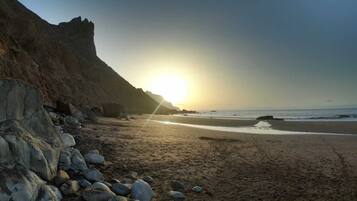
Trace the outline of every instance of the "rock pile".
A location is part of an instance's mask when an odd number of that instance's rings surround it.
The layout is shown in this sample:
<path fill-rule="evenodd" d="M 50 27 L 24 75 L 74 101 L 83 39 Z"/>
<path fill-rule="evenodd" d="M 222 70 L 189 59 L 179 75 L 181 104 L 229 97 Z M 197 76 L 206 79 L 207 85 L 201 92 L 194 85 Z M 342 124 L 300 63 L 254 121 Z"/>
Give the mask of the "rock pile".
<path fill-rule="evenodd" d="M 59 156 L 63 145 L 59 134 L 52 123 L 48 114 L 43 108 L 43 104 L 41 96 L 37 90 L 21 81 L 15 80 L 0 80 L 0 179 L 0 200 L 12 200 L 16 201 L 39 200 L 61 200 L 61 195 L 56 187 L 47 185 L 45 181 L 49 181 L 56 176 Z"/>

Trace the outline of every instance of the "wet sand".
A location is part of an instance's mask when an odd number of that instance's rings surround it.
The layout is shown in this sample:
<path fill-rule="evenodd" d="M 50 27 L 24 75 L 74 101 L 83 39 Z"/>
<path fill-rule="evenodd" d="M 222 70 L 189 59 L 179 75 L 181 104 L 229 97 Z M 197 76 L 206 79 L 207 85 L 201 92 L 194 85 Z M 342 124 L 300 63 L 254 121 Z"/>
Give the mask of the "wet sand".
<path fill-rule="evenodd" d="M 157 195 L 155 200 L 171 200 L 166 193 L 170 190 L 169 181 L 175 179 L 179 180 L 187 184 L 186 200 L 210 201 L 229 200 L 285 200 L 357 200 L 357 136 L 281 135 L 261 135 L 221 132 L 192 128 L 176 125 L 167 125 L 156 122 L 144 120 L 148 116 L 138 116 L 135 120 L 121 121 L 114 119 L 100 119 L 100 124 L 86 124 L 79 134 L 75 135 L 80 150 L 84 151 L 95 148 L 100 150 L 105 156 L 108 163 L 100 168 L 108 179 L 115 178 L 121 179 L 130 171 L 137 171 L 140 176 L 151 175 L 155 180 L 153 187 Z M 333 132 L 339 132 L 357 133 L 355 123 L 328 122 L 323 124 L 292 122 L 275 122 L 272 127 L 287 130 L 292 127 L 313 132 L 323 128 Z M 167 116 L 155 116 L 154 119 L 208 125 L 245 126 L 254 125 L 257 121 L 212 120 L 187 118 Z M 207 192 L 199 194 L 190 191 L 191 186 L 201 185 Z"/>

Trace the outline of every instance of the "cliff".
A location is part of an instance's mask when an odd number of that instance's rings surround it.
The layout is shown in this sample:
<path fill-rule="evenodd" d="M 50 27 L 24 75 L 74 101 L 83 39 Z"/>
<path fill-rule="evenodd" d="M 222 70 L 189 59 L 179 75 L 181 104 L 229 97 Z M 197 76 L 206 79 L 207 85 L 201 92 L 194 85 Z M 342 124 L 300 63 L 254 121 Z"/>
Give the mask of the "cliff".
<path fill-rule="evenodd" d="M 86 19 L 82 20 L 80 16 L 68 22 L 64 22 L 57 25 L 53 25 L 48 23 L 16 1 L 14 0 L 0 0 L 0 78 L 14 78 L 22 80 L 31 84 L 40 89 L 46 104 L 53 105 L 58 100 L 66 101 L 78 106 L 99 106 L 105 102 L 110 102 L 122 104 L 129 112 L 139 112 L 148 113 L 153 111 L 157 106 L 157 102 L 150 97 L 144 92 L 134 87 L 114 71 L 99 58 L 97 57 L 94 41 L 94 24 Z M 159 112 L 167 112 L 169 109 L 162 107 Z"/>

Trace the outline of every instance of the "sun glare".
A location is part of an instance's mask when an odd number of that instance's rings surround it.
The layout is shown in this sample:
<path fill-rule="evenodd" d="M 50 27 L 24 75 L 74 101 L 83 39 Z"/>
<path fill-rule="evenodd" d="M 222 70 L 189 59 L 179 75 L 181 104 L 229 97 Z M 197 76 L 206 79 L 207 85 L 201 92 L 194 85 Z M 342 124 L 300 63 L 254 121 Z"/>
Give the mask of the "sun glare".
<path fill-rule="evenodd" d="M 163 96 L 164 99 L 174 104 L 178 104 L 182 103 L 185 99 L 187 95 L 188 91 L 187 84 L 186 80 L 181 77 L 177 75 L 161 75 L 152 80 L 152 81 L 149 87 L 149 90 L 154 93 Z"/>

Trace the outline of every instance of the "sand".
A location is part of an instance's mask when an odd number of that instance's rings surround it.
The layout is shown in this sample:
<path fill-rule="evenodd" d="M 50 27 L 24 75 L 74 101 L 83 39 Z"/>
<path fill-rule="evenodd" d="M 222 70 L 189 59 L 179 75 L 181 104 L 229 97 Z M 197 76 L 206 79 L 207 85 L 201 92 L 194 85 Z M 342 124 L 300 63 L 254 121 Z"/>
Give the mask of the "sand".
<path fill-rule="evenodd" d="M 153 187 L 157 195 L 155 200 L 171 200 L 167 194 L 170 189 L 169 181 L 174 179 L 182 181 L 187 185 L 186 200 L 210 201 L 229 200 L 282 200 L 286 201 L 295 200 L 357 200 L 357 136 L 283 135 L 259 135 L 213 131 L 174 125 L 167 125 L 152 121 L 146 121 L 147 116 L 137 116 L 135 120 L 125 121 L 113 119 L 100 119 L 100 124 L 87 124 L 76 137 L 79 149 L 84 151 L 95 148 L 102 152 L 108 162 L 105 166 L 100 167 L 108 180 L 112 178 L 122 179 L 129 171 L 137 171 L 140 176 L 151 175 L 155 180 Z M 294 122 L 274 122 L 272 127 L 286 130 L 293 129 L 304 131 L 314 131 L 352 133 L 357 133 L 356 123 L 326 122 L 322 123 Z M 200 119 L 165 116 L 154 116 L 155 120 L 168 120 L 183 123 L 194 123 L 206 125 L 245 126 L 254 125 L 257 121 L 216 120 L 212 119 Z M 198 194 L 190 191 L 191 186 L 199 185 L 206 189 L 204 193 Z"/>

